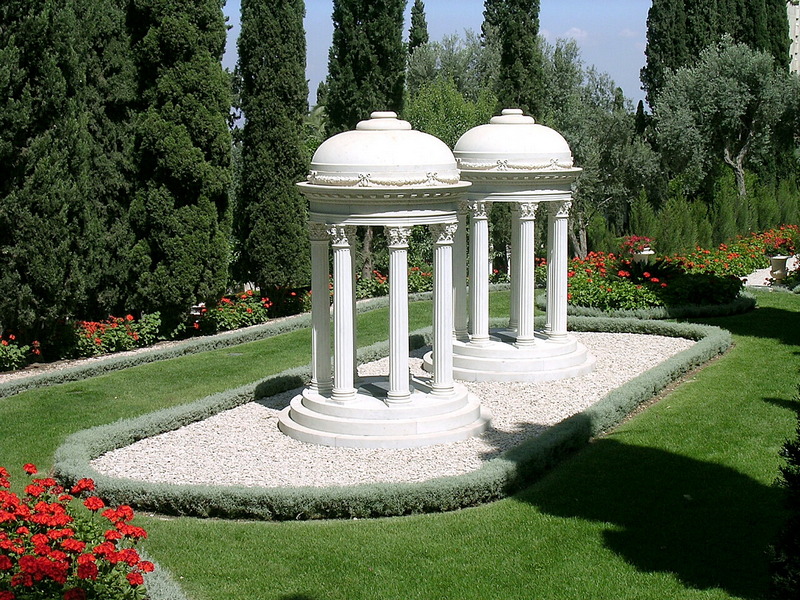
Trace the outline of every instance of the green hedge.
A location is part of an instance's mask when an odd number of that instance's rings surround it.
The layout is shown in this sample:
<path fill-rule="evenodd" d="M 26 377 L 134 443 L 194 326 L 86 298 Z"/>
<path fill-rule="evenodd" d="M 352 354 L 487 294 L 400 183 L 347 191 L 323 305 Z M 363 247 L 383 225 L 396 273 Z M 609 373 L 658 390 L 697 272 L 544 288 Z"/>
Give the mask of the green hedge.
<path fill-rule="evenodd" d="M 719 305 L 686 305 L 670 307 L 656 307 L 628 310 L 603 311 L 602 309 L 592 307 L 568 305 L 568 314 L 576 316 L 645 319 L 665 319 L 721 317 L 748 312 L 756 307 L 756 298 L 748 292 L 741 292 L 733 302 Z M 542 310 L 546 309 L 546 299 L 537 297 L 537 307 Z"/>
<path fill-rule="evenodd" d="M 684 337 L 698 341 L 693 347 L 683 351 L 610 393 L 589 409 L 562 422 L 486 463 L 478 470 L 462 475 L 435 479 L 420 483 L 375 484 L 341 487 L 250 488 L 241 486 L 209 486 L 159 484 L 112 478 L 99 473 L 90 466 L 91 459 L 141 439 L 169 431 L 247 402 L 301 386 L 311 373 L 309 367 L 288 370 L 263 381 L 213 395 L 192 403 L 75 433 L 56 451 L 54 468 L 57 478 L 70 483 L 84 477 L 93 477 L 100 495 L 112 503 L 126 503 L 148 511 L 205 517 L 268 519 L 272 520 L 393 516 L 458 509 L 502 498 L 522 488 L 599 433 L 616 425 L 637 406 L 689 371 L 728 349 L 732 342 L 729 332 L 715 327 L 617 318 L 575 318 L 570 319 L 570 328 L 577 331 L 626 332 Z M 382 342 L 359 350 L 359 363 L 388 355 L 388 342 Z M 411 333 L 411 347 L 419 347 L 430 342 L 432 331 L 428 328 Z M 492 323 L 501 324 L 503 319 L 493 319 Z"/>

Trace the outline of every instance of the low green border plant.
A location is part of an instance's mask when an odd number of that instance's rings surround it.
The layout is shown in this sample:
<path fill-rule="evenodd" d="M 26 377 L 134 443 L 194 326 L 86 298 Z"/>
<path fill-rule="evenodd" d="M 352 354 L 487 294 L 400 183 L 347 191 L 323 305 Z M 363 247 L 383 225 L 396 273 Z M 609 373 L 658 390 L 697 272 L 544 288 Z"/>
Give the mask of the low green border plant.
<path fill-rule="evenodd" d="M 731 334 L 716 327 L 643 320 L 575 317 L 570 320 L 571 329 L 578 331 L 625 332 L 684 337 L 698 341 L 693 347 L 674 356 L 608 394 L 591 408 L 564 421 L 496 458 L 488 461 L 479 470 L 453 477 L 445 477 L 414 484 L 376 484 L 346 487 L 249 488 L 238 486 L 188 486 L 150 483 L 112 478 L 96 472 L 89 462 L 106 452 L 128 445 L 138 440 L 172 430 L 250 401 L 301 386 L 311 373 L 309 367 L 291 369 L 262 381 L 210 396 L 189 404 L 72 434 L 56 452 L 53 468 L 58 478 L 71 483 L 83 477 L 94 478 L 100 495 L 112 502 L 124 501 L 141 509 L 171 514 L 211 517 L 273 519 L 364 518 L 453 510 L 476 505 L 507 496 L 528 484 L 599 433 L 616 425 L 640 404 L 693 368 L 726 351 L 731 345 Z M 359 362 L 367 362 L 388 354 L 388 342 L 381 342 L 359 350 Z M 427 328 L 412 333 L 410 341 L 413 348 L 430 343 L 431 331 Z M 494 319 L 492 325 L 501 325 L 501 319 Z"/>

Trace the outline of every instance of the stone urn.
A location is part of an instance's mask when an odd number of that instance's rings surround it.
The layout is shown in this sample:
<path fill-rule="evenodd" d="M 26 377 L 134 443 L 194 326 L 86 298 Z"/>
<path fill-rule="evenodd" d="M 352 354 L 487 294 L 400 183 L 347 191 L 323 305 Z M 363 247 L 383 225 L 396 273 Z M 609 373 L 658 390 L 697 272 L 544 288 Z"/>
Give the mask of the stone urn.
<path fill-rule="evenodd" d="M 633 257 L 633 262 L 640 264 L 650 264 L 651 260 L 655 253 L 649 246 L 645 246 L 641 251 L 634 252 Z"/>
<path fill-rule="evenodd" d="M 790 257 L 788 256 L 778 255 L 770 258 L 770 274 L 777 284 L 778 283 L 785 279 L 787 272 L 787 262 Z"/>

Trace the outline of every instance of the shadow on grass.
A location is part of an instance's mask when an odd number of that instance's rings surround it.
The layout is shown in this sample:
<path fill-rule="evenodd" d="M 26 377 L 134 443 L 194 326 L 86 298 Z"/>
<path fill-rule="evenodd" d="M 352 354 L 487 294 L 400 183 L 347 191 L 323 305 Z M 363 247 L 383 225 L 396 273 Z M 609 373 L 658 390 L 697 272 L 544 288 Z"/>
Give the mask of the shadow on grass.
<path fill-rule="evenodd" d="M 744 314 L 717 318 L 697 319 L 679 319 L 685 321 L 722 327 L 728 330 L 735 335 L 762 338 L 770 338 L 775 339 L 788 346 L 800 346 L 800 317 L 799 312 L 772 307 L 759 307 L 754 310 Z"/>
<path fill-rule="evenodd" d="M 560 517 L 581 519 L 607 524 L 603 534 L 605 546 L 642 572 L 671 573 L 687 587 L 701 590 L 719 588 L 736 597 L 755 600 L 763 597 L 768 585 L 767 547 L 774 542 L 783 521 L 781 489 L 764 485 L 728 467 L 696 460 L 658 449 L 628 445 L 607 437 L 597 441 L 540 482 L 515 496 L 518 501 L 530 503 L 546 513 Z"/>

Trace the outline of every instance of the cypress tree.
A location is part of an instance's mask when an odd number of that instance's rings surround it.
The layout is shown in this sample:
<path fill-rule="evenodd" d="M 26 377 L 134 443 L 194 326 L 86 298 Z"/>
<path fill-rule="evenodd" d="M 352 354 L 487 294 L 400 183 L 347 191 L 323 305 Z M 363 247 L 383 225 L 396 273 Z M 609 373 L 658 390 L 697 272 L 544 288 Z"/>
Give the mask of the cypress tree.
<path fill-rule="evenodd" d="M 334 27 L 332 45 L 329 54 L 329 70 L 327 82 L 328 135 L 354 128 L 358 121 L 369 117 L 371 112 L 377 110 L 390 110 L 400 113 L 402 109 L 405 69 L 406 48 L 402 40 L 405 0 L 333 0 L 333 17 Z"/>
<path fill-rule="evenodd" d="M 102 255 L 102 230 L 96 208 L 88 194 L 92 177 L 90 169 L 92 142 L 86 108 L 86 57 L 79 53 L 84 35 L 78 4 L 39 0 L 35 2 L 6 2 L 0 9 L 0 92 L 2 96 L 0 117 L 0 327 L 13 329 L 21 340 L 41 339 L 46 353 L 55 342 L 57 329 L 68 319 L 82 314 L 97 285 L 95 264 Z"/>
<path fill-rule="evenodd" d="M 542 52 L 538 43 L 539 21 L 539 0 L 485 0 L 482 31 L 485 44 L 490 45 L 496 43 L 500 51 L 500 66 L 497 81 L 496 95 L 502 108 L 520 108 L 527 113 L 540 118 L 544 107 L 544 82 L 545 78 Z"/>
<path fill-rule="evenodd" d="M 653 0 L 647 19 L 647 43 L 645 52 L 647 59 L 640 76 L 647 101 L 651 107 L 655 106 L 657 96 L 664 84 L 668 72 L 686 63 L 689 57 L 687 45 L 686 19 L 682 0 Z"/>
<path fill-rule="evenodd" d="M 408 51 L 409 55 L 413 53 L 415 49 L 424 44 L 428 43 L 429 37 L 425 13 L 424 3 L 420 0 L 415 0 L 411 10 L 411 24 L 409 34 Z"/>
<path fill-rule="evenodd" d="M 165 325 L 172 326 L 179 324 L 191 304 L 199 300 L 213 300 L 224 292 L 227 281 L 229 215 L 227 205 L 230 170 L 231 139 L 228 122 L 231 103 L 230 80 L 220 65 L 227 33 L 220 0 L 201 0 L 189 3 L 178 0 L 133 0 L 129 17 L 140 101 L 136 118 L 135 158 L 136 180 L 129 216 L 137 241 L 133 251 L 134 281 L 133 302 L 146 310 L 161 310 Z"/>
<path fill-rule="evenodd" d="M 308 86 L 305 77 L 305 38 L 303 26 L 304 4 L 301 0 L 243 0 L 241 6 L 241 33 L 238 41 L 239 59 L 237 70 L 240 80 L 241 106 L 245 120 L 242 138 L 242 165 L 234 222 L 235 233 L 240 246 L 237 272 L 244 280 L 255 281 L 262 289 L 268 286 L 295 286 L 305 284 L 309 276 L 309 253 L 306 230 L 306 204 L 294 184 L 305 177 L 308 166 L 302 148 L 304 115 L 307 111 Z"/>

